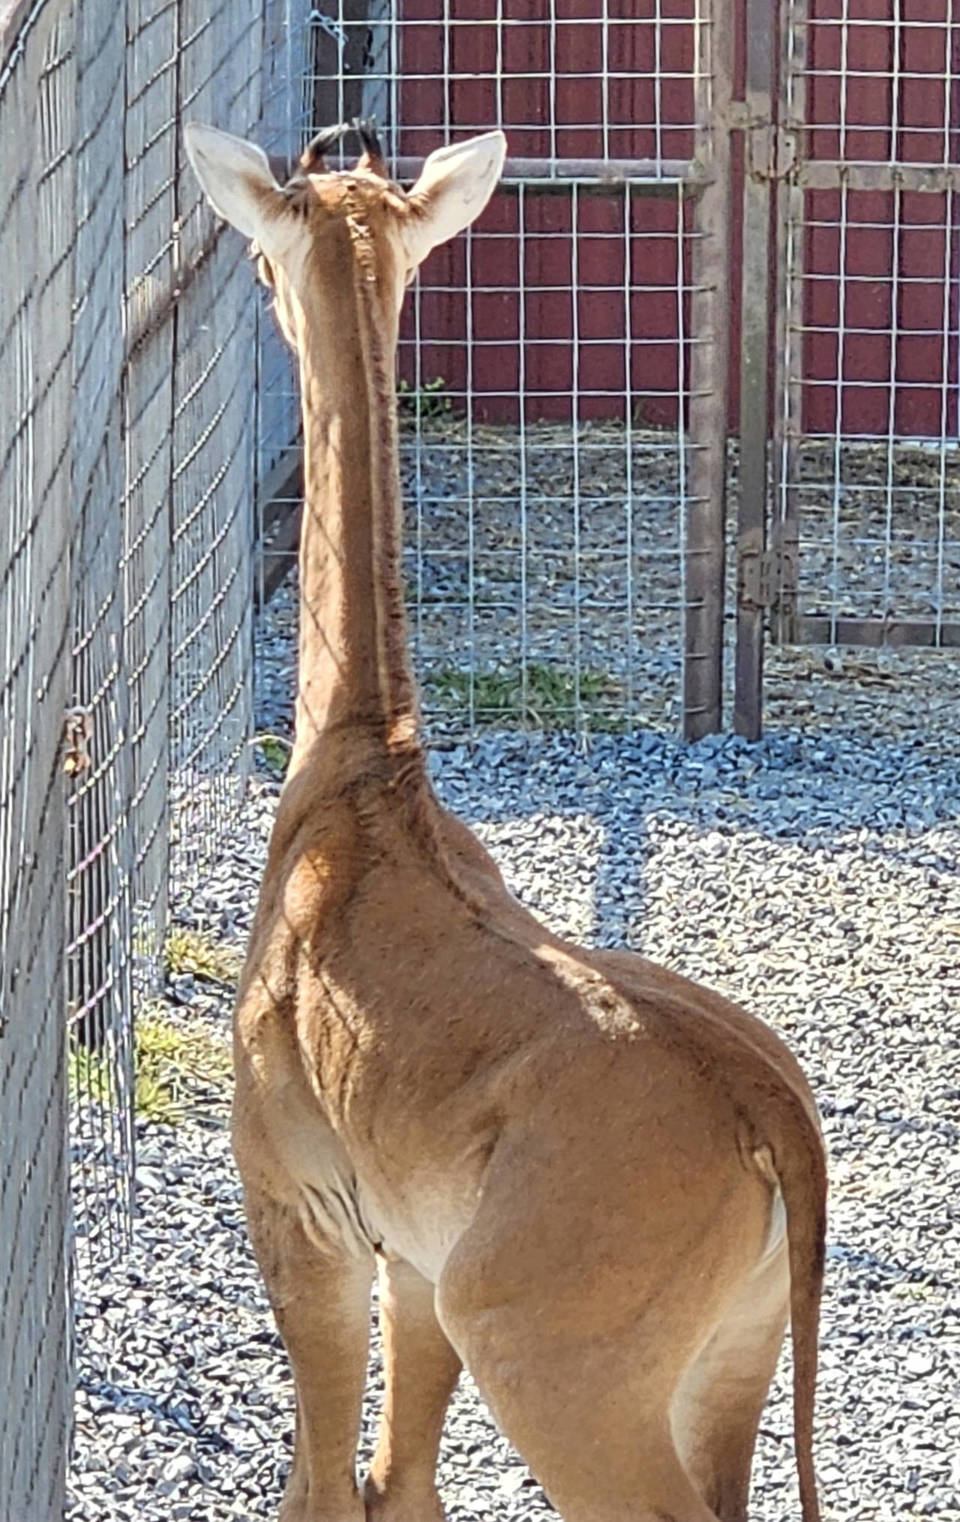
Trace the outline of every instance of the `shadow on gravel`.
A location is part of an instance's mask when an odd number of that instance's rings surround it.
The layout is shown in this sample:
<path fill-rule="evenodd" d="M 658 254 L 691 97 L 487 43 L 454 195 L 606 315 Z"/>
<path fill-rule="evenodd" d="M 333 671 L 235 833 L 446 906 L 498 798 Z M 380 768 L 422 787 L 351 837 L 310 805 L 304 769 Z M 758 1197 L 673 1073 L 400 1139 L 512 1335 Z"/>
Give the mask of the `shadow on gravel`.
<path fill-rule="evenodd" d="M 519 839 L 535 824 L 528 846 L 548 883 L 563 887 L 565 845 L 576 844 L 587 819 L 599 844 L 592 882 L 593 920 L 588 939 L 596 945 L 639 945 L 644 859 L 673 833 L 702 839 L 705 881 L 719 841 L 738 835 L 749 836 L 759 858 L 789 849 L 830 854 L 840 852 L 944 874 L 960 874 L 955 832 L 960 826 L 960 747 L 954 734 L 896 743 L 849 731 L 833 730 L 811 736 L 779 731 L 752 746 L 734 736 L 711 737 L 692 746 L 656 733 L 590 736 L 585 745 L 571 734 L 484 734 L 471 749 L 460 746 L 434 751 L 432 768 L 443 799 L 491 840 L 512 847 L 511 823 Z M 676 907 L 696 913 L 699 903 L 694 882 L 692 900 Z M 509 784 L 498 787 L 499 773 L 509 772 Z M 584 863 L 578 860 L 568 870 L 582 874 Z"/>
<path fill-rule="evenodd" d="M 483 735 L 473 749 L 437 755 L 435 767 L 440 793 L 486 840 L 519 897 L 556 929 L 592 945 L 627 945 L 731 996 L 783 1033 L 809 1076 L 821 1109 L 831 1162 L 830 1254 L 822 1323 L 817 1457 L 828 1518 L 960 1517 L 960 1345 L 956 1315 L 960 1117 L 960 738 L 948 729 L 924 733 L 920 714 L 913 732 L 898 739 L 836 725 L 810 734 L 775 729 L 756 747 L 729 736 L 688 747 L 658 734 L 593 737 L 586 753 L 571 735 Z M 794 1515 L 787 1358 L 765 1418 L 756 1474 L 765 1517 Z"/>

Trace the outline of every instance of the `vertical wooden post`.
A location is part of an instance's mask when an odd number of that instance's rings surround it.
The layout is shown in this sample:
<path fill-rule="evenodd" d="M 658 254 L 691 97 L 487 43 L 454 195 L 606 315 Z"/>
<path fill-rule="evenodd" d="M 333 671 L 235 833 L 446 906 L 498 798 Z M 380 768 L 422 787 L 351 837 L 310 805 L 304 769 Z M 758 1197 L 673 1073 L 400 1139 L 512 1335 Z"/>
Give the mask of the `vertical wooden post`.
<path fill-rule="evenodd" d="M 734 721 L 736 732 L 751 740 L 759 739 L 762 730 L 763 664 L 765 632 L 765 599 L 760 590 L 768 581 L 762 569 L 767 543 L 770 402 L 769 387 L 771 327 L 771 248 L 771 187 L 779 170 L 777 140 L 772 111 L 775 13 L 768 0 L 746 0 L 746 59 L 742 283 L 739 433 L 740 448 L 737 517 L 737 588 Z"/>
<path fill-rule="evenodd" d="M 775 559 L 769 634 L 775 642 L 789 642 L 797 638 L 797 574 L 799 535 L 796 489 L 798 444 L 803 432 L 803 340 L 802 333 L 805 255 L 804 209 L 805 193 L 798 172 L 779 177 L 776 188 L 776 244 L 778 251 L 776 320 L 773 333 L 775 360 L 775 402 L 773 422 L 773 481 L 770 537 Z M 806 149 L 805 133 L 798 125 L 805 121 L 806 13 L 808 0 L 780 0 L 778 112 L 782 136 L 789 128 L 797 171 L 801 168 Z"/>
<path fill-rule="evenodd" d="M 730 0 L 699 1 L 698 30 L 702 43 L 702 63 L 698 85 L 697 117 L 698 123 L 697 158 L 706 173 L 706 182 L 695 203 L 690 320 L 692 331 L 688 436 L 690 453 L 689 490 L 686 504 L 683 711 L 683 738 L 693 741 L 722 728 L 725 497 L 729 394 L 730 143 L 729 112 L 733 84 L 734 28 Z"/>

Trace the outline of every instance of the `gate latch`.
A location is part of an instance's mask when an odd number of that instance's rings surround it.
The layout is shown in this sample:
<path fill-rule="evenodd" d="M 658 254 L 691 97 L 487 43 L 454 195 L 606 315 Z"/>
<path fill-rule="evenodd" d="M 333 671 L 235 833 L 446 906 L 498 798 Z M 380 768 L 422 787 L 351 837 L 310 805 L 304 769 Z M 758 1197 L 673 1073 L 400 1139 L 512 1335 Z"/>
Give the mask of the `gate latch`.
<path fill-rule="evenodd" d="M 750 124 L 748 138 L 748 171 L 753 178 L 762 181 L 777 181 L 786 178 L 794 169 L 796 162 L 796 133 L 767 121 Z"/>
<path fill-rule="evenodd" d="M 744 549 L 739 556 L 738 567 L 738 605 L 746 610 L 758 610 L 775 608 L 779 601 L 781 590 L 794 585 L 795 558 L 792 551 L 780 547 L 768 549 Z"/>

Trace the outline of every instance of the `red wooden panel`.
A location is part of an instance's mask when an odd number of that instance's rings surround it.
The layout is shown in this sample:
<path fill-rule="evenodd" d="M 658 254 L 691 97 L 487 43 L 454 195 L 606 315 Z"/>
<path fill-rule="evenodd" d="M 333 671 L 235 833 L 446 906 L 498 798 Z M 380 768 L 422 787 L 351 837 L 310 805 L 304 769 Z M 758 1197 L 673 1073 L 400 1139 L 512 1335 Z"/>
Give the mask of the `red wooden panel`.
<path fill-rule="evenodd" d="M 443 0 L 403 0 L 402 18 L 404 30 L 410 24 L 428 20 L 436 22 L 443 19 Z"/>
<path fill-rule="evenodd" d="M 937 435 L 944 419 L 951 432 L 956 429 L 957 352 L 955 315 L 958 272 L 955 254 L 957 229 L 949 241 L 945 223 L 949 214 L 946 196 L 926 193 L 903 194 L 900 203 L 898 228 L 893 227 L 896 210 L 894 194 L 848 195 L 843 281 L 839 276 L 840 223 L 811 227 L 808 237 L 808 272 L 805 309 L 804 375 L 812 382 L 835 381 L 841 329 L 843 338 L 843 428 L 854 433 L 886 432 L 890 413 L 891 335 L 896 327 L 893 421 L 897 433 Z M 837 426 L 835 400 L 822 385 L 812 385 L 807 397 L 806 426 L 813 431 L 831 431 Z M 808 198 L 824 221 L 824 201 L 838 217 L 841 207 L 839 194 Z M 886 386 L 887 404 L 882 427 L 877 424 L 877 384 Z M 946 268 L 950 240 L 952 271 Z"/>
<path fill-rule="evenodd" d="M 909 432 L 938 432 L 943 404 L 944 343 L 950 390 L 949 418 L 956 413 L 956 303 L 958 230 L 953 230 L 952 269 L 946 272 L 948 207 L 943 196 L 904 197 L 896 236 L 893 196 L 848 197 L 841 312 L 840 197 L 807 196 L 808 226 L 804 356 L 808 377 L 807 426 L 819 430 L 835 428 L 837 329 L 844 325 L 842 423 L 853 431 L 875 431 L 890 364 L 889 336 L 894 310 L 902 333 L 895 355 L 898 383 L 893 416 Z M 405 0 L 401 45 L 401 151 L 423 155 L 457 129 L 481 130 L 502 113 L 514 155 L 602 156 L 602 0 L 556 0 L 556 25 L 550 29 L 550 0 L 505 0 L 500 40 L 504 77 L 496 81 L 497 27 L 457 24 L 494 19 L 497 0 L 450 0 L 450 45 L 444 50 L 443 0 Z M 948 29 L 951 0 L 914 0 L 906 5 L 898 60 L 893 59 L 893 0 L 811 0 L 808 152 L 821 159 L 846 158 L 881 161 L 892 153 L 914 162 L 956 162 L 960 151 L 960 99 L 948 100 L 942 79 L 947 63 L 960 72 L 960 32 Z M 523 277 L 529 288 L 521 316 L 529 344 L 523 368 L 530 388 L 546 395 L 530 403 L 530 416 L 557 414 L 557 346 L 573 340 L 572 243 L 569 200 L 529 193 L 525 250 L 517 247 L 516 196 L 500 195 L 472 239 L 473 334 L 478 346 L 473 378 L 483 377 L 480 415 L 514 412 L 520 302 L 505 295 Z M 613 157 L 687 156 L 692 148 L 693 90 L 691 72 L 692 27 L 694 0 L 607 0 L 608 150 Z M 613 393 L 623 384 L 625 361 L 614 330 L 624 322 L 621 204 L 615 197 L 581 200 L 577 253 L 578 323 L 583 345 L 577 371 L 585 416 L 608 404 L 614 416 L 624 409 Z M 676 241 L 671 204 L 646 202 L 630 256 L 630 313 L 635 342 L 629 371 L 659 422 L 675 421 L 679 360 L 676 350 Z M 459 290 L 452 307 L 424 297 L 420 316 L 424 377 L 449 372 L 451 386 L 462 389 L 466 378 L 464 280 L 434 255 L 429 281 L 454 280 Z M 734 238 L 732 343 L 738 331 L 740 251 Z M 551 68 L 555 68 L 556 135 L 550 132 Z M 944 337 L 944 279 L 950 278 L 949 337 Z M 447 89 L 439 78 L 447 55 L 453 72 Z M 896 144 L 890 142 L 894 105 L 900 125 Z M 892 95 L 895 62 L 899 81 L 897 102 Z"/>
<path fill-rule="evenodd" d="M 585 418 L 622 417 L 626 379 L 626 359 L 624 345 L 617 343 L 581 345 L 577 373 L 577 387 L 579 394 L 579 415 Z"/>
<path fill-rule="evenodd" d="M 808 77 L 807 88 L 808 152 L 813 159 L 878 161 L 889 157 L 892 110 L 893 41 L 892 0 L 864 0 L 857 12 L 858 25 L 841 26 L 834 4 L 819 0 L 811 8 L 808 49 Z"/>
<path fill-rule="evenodd" d="M 634 345 L 631 354 L 631 386 L 634 420 L 639 426 L 676 427 L 678 413 L 677 393 L 679 378 L 679 348 L 674 340 L 668 343 Z"/>
<path fill-rule="evenodd" d="M 481 421 L 498 416 L 501 405 L 508 407 L 511 421 L 517 421 L 518 405 L 517 395 L 520 383 L 520 350 L 516 341 L 499 343 L 479 343 L 475 340 L 472 350 L 471 365 L 472 388 L 476 400 L 474 417 Z M 508 326 L 516 326 L 515 316 L 508 321 Z"/>
<path fill-rule="evenodd" d="M 844 435 L 866 434 L 883 436 L 887 433 L 889 424 L 889 389 L 885 386 L 860 383 L 844 385 L 840 429 Z"/>
<path fill-rule="evenodd" d="M 516 391 L 522 371 L 530 418 L 568 416 L 575 379 L 581 416 L 623 416 L 627 364 L 653 398 L 657 422 L 677 421 L 676 208 L 668 202 L 634 202 L 635 246 L 630 255 L 630 315 L 638 323 L 633 355 L 625 354 L 626 321 L 624 203 L 622 195 L 581 196 L 575 233 L 570 195 L 527 192 L 526 222 L 520 247 L 516 193 L 500 193 L 471 238 L 471 299 L 466 293 L 465 268 L 442 252 L 434 253 L 423 273 L 419 313 L 403 316 L 401 374 L 414 384 L 413 334 L 419 332 L 421 381 L 442 375 L 455 396 L 472 380 L 476 418 L 516 417 Z M 552 27 L 550 0 L 504 0 L 502 27 L 460 24 L 494 19 L 496 0 L 448 0 L 449 29 L 443 31 L 444 0 L 404 0 L 400 41 L 400 152 L 422 156 L 458 131 L 479 130 L 502 118 L 513 156 L 614 157 L 688 156 L 692 151 L 693 89 L 689 79 L 666 77 L 692 72 L 694 0 L 554 0 Z M 605 68 L 610 125 L 605 143 L 602 128 Z M 468 299 L 473 354 L 465 353 Z M 574 236 L 578 298 L 574 324 Z M 440 300 L 439 286 L 451 286 L 450 300 Z M 610 18 L 605 45 L 602 29 L 604 13 Z M 664 76 L 655 88 L 652 76 L 657 66 Z M 581 342 L 576 356 L 572 351 L 575 330 Z M 499 46 L 502 76 L 495 78 Z"/>
<path fill-rule="evenodd" d="M 947 27 L 925 26 L 904 29 L 900 62 L 902 77 L 900 101 L 900 129 L 897 146 L 898 157 L 910 162 L 945 163 L 956 155 L 957 100 L 957 87 L 955 82 L 951 93 L 947 83 L 947 74 L 958 72 L 958 35 Z M 947 20 L 944 0 L 935 0 L 924 7 L 926 21 Z M 951 124 L 954 129 L 951 142 Z"/>
<path fill-rule="evenodd" d="M 595 343 L 599 340 L 622 340 L 625 326 L 624 302 L 622 289 L 618 291 L 610 288 L 600 288 L 591 290 L 581 290 L 578 299 L 578 329 L 581 343 Z"/>
<path fill-rule="evenodd" d="M 849 194 L 844 207 L 839 193 L 808 195 L 804 311 L 805 427 L 817 432 L 836 429 L 836 368 L 842 344 L 841 427 L 850 433 L 886 433 L 891 415 L 891 361 L 894 369 L 892 418 L 896 431 L 910 435 L 937 435 L 944 421 L 951 432 L 957 429 L 957 367 L 956 298 L 960 272 L 957 213 L 943 194 L 903 194 L 898 204 L 893 193 Z M 909 0 L 903 5 L 896 58 L 893 0 L 858 0 L 846 7 L 840 0 L 815 0 L 811 10 L 808 52 L 808 153 L 818 159 L 886 160 L 922 163 L 958 162 L 960 103 L 956 84 L 948 96 L 944 74 L 960 67 L 956 29 L 948 32 L 951 0 Z M 891 334 L 895 324 L 900 335 L 891 354 Z M 846 14 L 853 25 L 836 25 Z M 900 127 L 893 141 L 894 118 Z"/>

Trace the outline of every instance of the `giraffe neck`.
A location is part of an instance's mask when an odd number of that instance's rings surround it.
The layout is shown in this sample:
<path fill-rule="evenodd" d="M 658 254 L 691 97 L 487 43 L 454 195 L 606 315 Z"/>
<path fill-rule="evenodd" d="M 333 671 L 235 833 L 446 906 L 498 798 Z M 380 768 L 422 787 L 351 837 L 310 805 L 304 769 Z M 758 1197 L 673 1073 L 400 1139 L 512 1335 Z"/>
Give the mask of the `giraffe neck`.
<path fill-rule="evenodd" d="M 340 224 L 336 278 L 320 282 L 304 315 L 300 344 L 304 447 L 304 499 L 300 555 L 300 642 L 295 744 L 291 772 L 320 756 L 324 737 L 356 727 L 367 743 L 408 766 L 419 759 L 415 688 L 407 650 L 400 563 L 400 496 L 393 379 L 397 323 L 378 290 L 372 249 L 351 224 Z"/>

